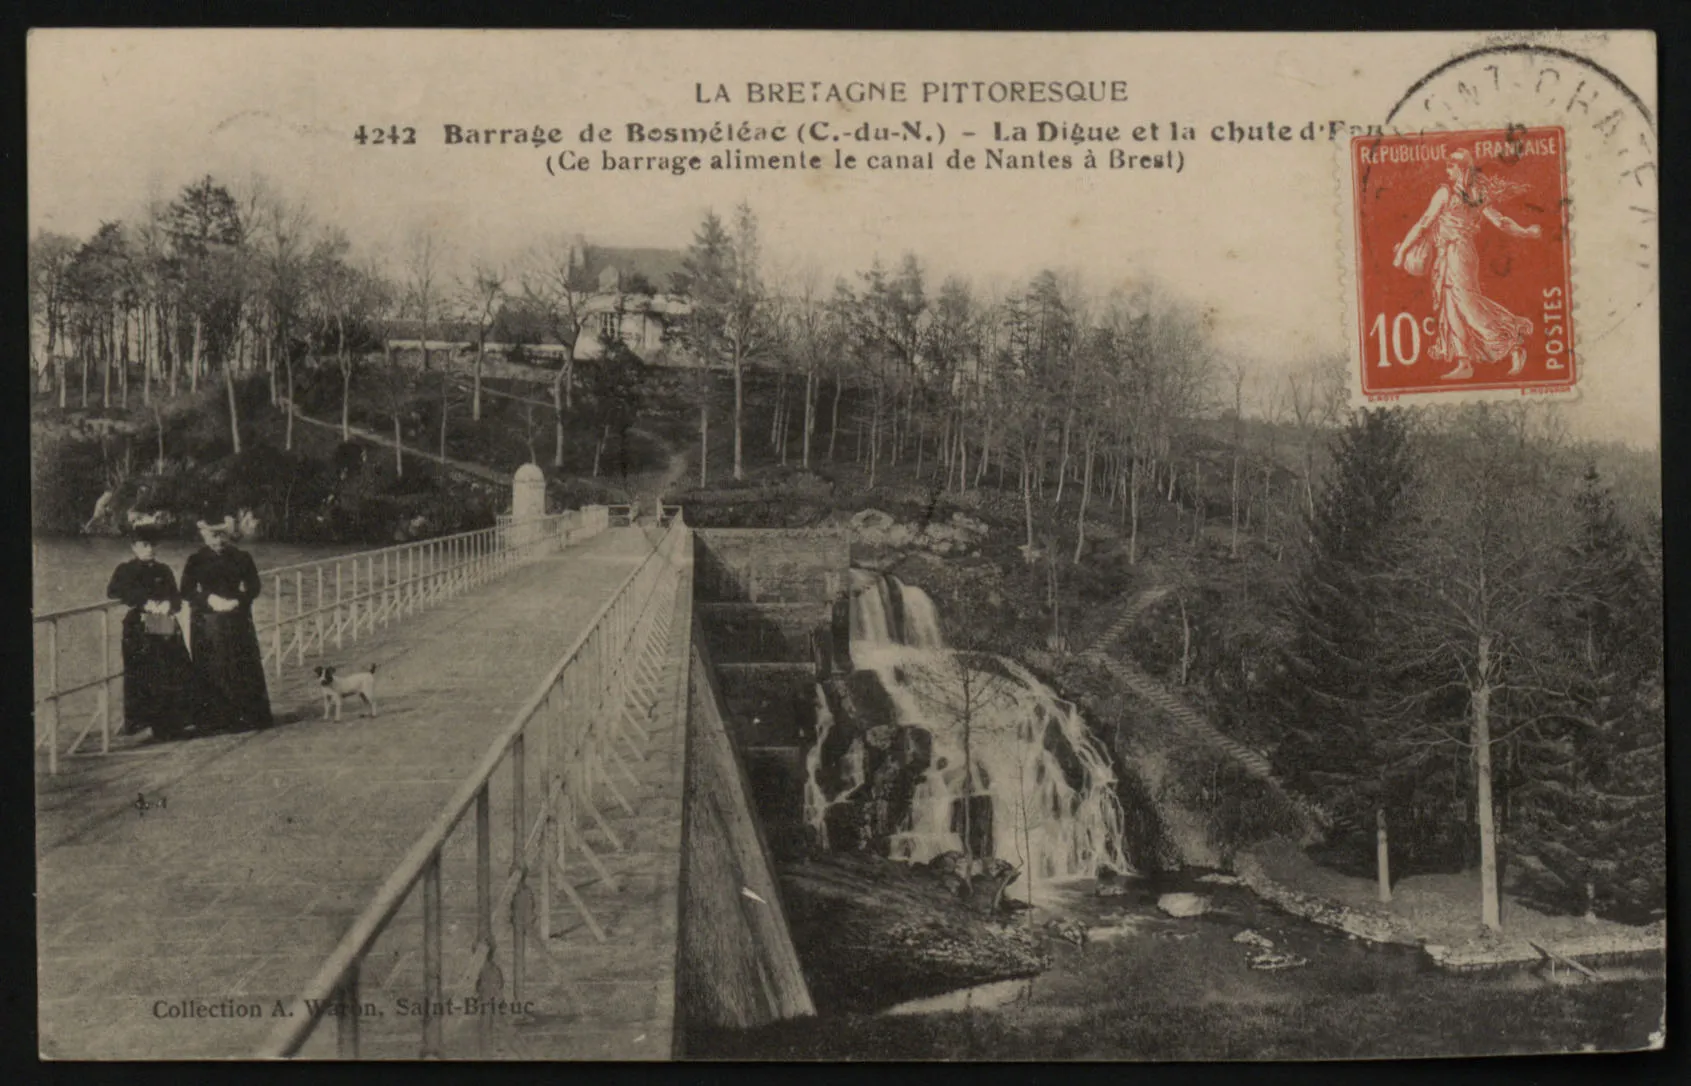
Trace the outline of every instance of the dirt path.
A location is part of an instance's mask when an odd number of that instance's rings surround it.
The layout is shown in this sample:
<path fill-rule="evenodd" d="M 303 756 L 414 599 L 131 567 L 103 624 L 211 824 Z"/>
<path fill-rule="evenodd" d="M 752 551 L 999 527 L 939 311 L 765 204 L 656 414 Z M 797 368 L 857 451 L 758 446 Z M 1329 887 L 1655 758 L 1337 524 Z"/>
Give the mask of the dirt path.
<path fill-rule="evenodd" d="M 466 475 L 507 488 L 512 485 L 512 475 L 478 464 L 446 457 L 410 446 L 397 445 L 406 455 L 419 457 Z M 347 432 L 352 436 L 391 449 L 397 446 L 393 438 L 356 426 L 347 426 Z M 314 418 L 299 412 L 296 407 L 293 414 L 296 420 L 318 427 L 338 432 L 342 429 L 339 423 Z M 278 402 L 286 409 L 288 402 L 284 399 Z"/>

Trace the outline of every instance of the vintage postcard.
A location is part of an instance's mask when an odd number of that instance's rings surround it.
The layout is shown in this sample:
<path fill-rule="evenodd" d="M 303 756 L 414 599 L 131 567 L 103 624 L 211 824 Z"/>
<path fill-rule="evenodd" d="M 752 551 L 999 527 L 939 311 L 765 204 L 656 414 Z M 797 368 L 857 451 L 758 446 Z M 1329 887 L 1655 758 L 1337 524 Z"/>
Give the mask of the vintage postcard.
<path fill-rule="evenodd" d="M 34 32 L 27 67 L 39 1049 L 43 1059 L 1319 1060 L 1651 1049 L 1665 1044 L 1666 867 L 1655 42 L 1648 32 L 1284 35 L 87 29 Z"/>

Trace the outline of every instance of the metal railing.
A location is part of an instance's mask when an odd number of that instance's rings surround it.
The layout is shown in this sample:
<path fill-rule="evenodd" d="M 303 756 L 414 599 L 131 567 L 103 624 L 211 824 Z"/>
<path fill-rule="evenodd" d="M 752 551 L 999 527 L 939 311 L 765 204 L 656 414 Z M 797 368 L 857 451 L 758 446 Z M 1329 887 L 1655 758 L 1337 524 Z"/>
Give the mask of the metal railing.
<path fill-rule="evenodd" d="M 628 504 L 608 505 L 606 508 L 611 526 L 633 526 L 638 514 L 638 503 L 630 503 Z"/>
<path fill-rule="evenodd" d="M 382 1055 L 416 1056 L 416 1028 L 423 1058 L 442 1057 L 447 1020 L 478 1022 L 483 1052 L 490 1043 L 493 1015 L 466 1013 L 463 993 L 473 992 L 481 1007 L 526 1008 L 529 938 L 551 953 L 554 896 L 565 898 L 596 942 L 608 936 L 566 866 L 571 857 L 605 884 L 617 885 L 599 849 L 625 849 L 602 809 L 607 802 L 636 813 L 619 781 L 637 784 L 629 759 L 643 760 L 649 722 L 659 706 L 677 591 L 692 555 L 690 533 L 678 515 L 651 554 L 623 582 L 523 705 L 427 830 L 411 847 L 264 1044 L 262 1058 L 298 1056 L 326 1017 L 336 1021 L 334 1056 L 355 1059 L 361 1054 L 361 1029 L 404 1030 L 379 1040 L 406 1049 Z M 420 1014 L 386 1018 L 368 1000 L 365 982 L 386 965 L 386 975 L 371 986 L 381 992 L 421 993 Z M 446 946 L 446 931 L 469 931 L 471 945 Z M 456 833 L 473 809 L 473 835 Z M 604 843 L 595 848 L 586 838 L 595 828 Z M 508 1001 L 501 958 L 511 971 Z M 383 934 L 394 934 L 393 944 L 378 949 Z M 473 914 L 466 901 L 474 884 Z"/>
<path fill-rule="evenodd" d="M 254 617 L 266 672 L 278 679 L 287 663 L 303 668 L 308 653 L 320 657 L 331 644 L 338 650 L 383 627 L 501 575 L 515 565 L 566 546 L 580 534 L 573 514 L 559 514 L 261 572 L 263 593 L 254 604 Z M 109 753 L 115 728 L 121 721 L 121 624 L 125 606 L 117 601 L 100 601 L 33 617 L 36 661 L 35 751 L 45 748 L 49 774 L 57 774 L 59 758 L 76 754 L 97 730 L 100 753 Z M 68 718 L 81 726 L 67 749 L 61 750 L 60 732 Z"/>

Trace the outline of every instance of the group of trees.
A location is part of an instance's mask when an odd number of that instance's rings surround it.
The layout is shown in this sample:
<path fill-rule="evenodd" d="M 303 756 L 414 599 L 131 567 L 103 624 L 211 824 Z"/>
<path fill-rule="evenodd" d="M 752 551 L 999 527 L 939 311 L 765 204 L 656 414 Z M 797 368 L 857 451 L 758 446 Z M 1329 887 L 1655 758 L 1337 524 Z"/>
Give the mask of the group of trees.
<path fill-rule="evenodd" d="M 1001 484 L 1010 471 L 1022 500 L 1028 547 L 1036 547 L 1036 507 L 1060 507 L 1067 487 L 1080 497 L 1073 516 L 1076 562 L 1086 546 L 1085 524 L 1099 494 L 1119 505 L 1131 552 L 1137 552 L 1141 506 L 1146 494 L 1196 490 L 1198 465 L 1177 463 L 1176 426 L 1212 408 L 1217 363 L 1204 316 L 1148 285 L 1097 297 L 1074 277 L 1044 270 L 1009 288 L 985 294 L 960 277 L 947 278 L 933 291 L 921 260 L 908 253 L 891 269 L 881 263 L 837 279 L 828 291 L 814 268 L 775 278 L 762 264 L 756 213 L 742 204 L 727 223 L 713 212 L 704 219 L 688 251 L 683 284 L 692 310 L 672 331 L 695 356 L 734 373 L 734 477 L 744 477 L 744 373 L 752 363 L 777 375 L 769 446 L 784 465 L 795 442 L 800 466 L 835 458 L 842 395 L 853 389 L 854 460 L 863 465 L 870 487 L 900 462 L 924 482 L 950 494 L 978 488 L 993 470 Z M 1292 398 L 1315 431 L 1314 381 L 1292 381 Z M 1234 520 L 1245 517 L 1243 467 L 1234 464 Z M 701 449 L 708 449 L 708 407 L 701 402 Z M 826 448 L 816 445 L 826 415 Z"/>
<path fill-rule="evenodd" d="M 227 390 L 230 442 L 238 453 L 243 442 L 234 383 L 250 373 L 266 376 L 272 405 L 293 404 L 296 367 L 303 362 L 334 368 L 340 378 L 342 438 L 349 436 L 355 377 L 368 368 L 398 438 L 418 377 L 387 347 L 386 322 L 408 317 L 422 343 L 421 370 L 438 372 L 441 455 L 445 455 L 446 418 L 462 397 L 451 367 L 433 367 L 429 342 L 445 339 L 447 326 L 472 329 L 475 362 L 468 391 L 471 420 L 482 417 L 482 377 L 486 348 L 501 321 L 562 345 L 564 362 L 553 378 L 554 464 L 563 463 L 566 412 L 574 406 L 573 347 L 588 325 L 587 301 L 597 290 L 585 277 L 590 252 L 577 240 L 546 237 L 507 266 L 476 260 L 460 270 L 444 237 L 426 229 L 412 234 L 392 261 L 357 251 L 345 232 L 259 180 L 234 188 L 208 176 L 185 187 L 172 201 L 156 201 L 134 222 L 105 222 L 85 241 L 48 231 L 35 235 L 29 253 L 32 356 L 39 392 L 54 396 L 59 406 L 129 408 L 132 395 L 155 411 L 179 395 L 196 393 L 217 374 Z M 293 419 L 289 411 L 284 444 L 293 446 Z"/>
<path fill-rule="evenodd" d="M 1279 764 L 1290 780 L 1332 811 L 1353 860 L 1376 864 L 1382 899 L 1390 896 L 1389 854 L 1420 863 L 1478 860 L 1483 924 L 1500 928 L 1503 865 L 1512 864 L 1523 894 L 1578 912 L 1642 917 L 1661 903 L 1665 885 L 1663 661 L 1659 524 L 1651 510 L 1623 510 L 1595 466 L 1580 471 L 1576 452 L 1548 425 L 1552 417 L 1523 407 L 1480 406 L 1419 417 L 1388 410 L 1360 413 L 1338 437 L 1332 468 L 1317 500 L 1289 620 L 1292 633 L 1278 690 Z"/>

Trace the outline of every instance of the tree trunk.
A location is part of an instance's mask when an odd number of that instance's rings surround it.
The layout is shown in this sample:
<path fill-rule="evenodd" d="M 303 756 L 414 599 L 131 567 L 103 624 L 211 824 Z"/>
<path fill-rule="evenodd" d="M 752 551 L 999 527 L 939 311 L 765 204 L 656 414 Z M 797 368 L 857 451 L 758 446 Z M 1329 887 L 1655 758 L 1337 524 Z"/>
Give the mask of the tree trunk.
<path fill-rule="evenodd" d="M 811 446 L 815 425 L 817 381 L 817 376 L 814 370 L 809 370 L 806 375 L 804 426 L 802 452 L 802 467 L 807 470 L 811 467 Z"/>
<path fill-rule="evenodd" d="M 448 396 L 448 382 L 446 374 L 443 370 L 441 377 L 442 382 L 440 426 L 439 431 L 439 455 L 443 461 L 447 455 L 448 421 L 450 402 Z"/>
<path fill-rule="evenodd" d="M 1130 522 L 1128 559 L 1131 566 L 1137 563 L 1137 538 L 1139 527 L 1140 462 L 1138 456 L 1131 456 L 1129 467 L 1128 494 L 1129 518 Z"/>
<path fill-rule="evenodd" d="M 1380 903 L 1389 904 L 1392 899 L 1389 866 L 1388 833 L 1385 810 L 1381 808 L 1376 810 L 1377 838 L 1376 852 L 1377 856 L 1377 896 Z"/>
<path fill-rule="evenodd" d="M 699 482 L 701 489 L 707 485 L 708 477 L 708 404 L 701 404 L 699 420 L 700 447 Z"/>
<path fill-rule="evenodd" d="M 168 376 L 169 394 L 174 399 L 179 392 L 180 364 L 180 352 L 178 314 L 173 310 L 166 322 L 167 326 L 164 331 L 165 343 L 168 355 L 169 372 Z"/>
<path fill-rule="evenodd" d="M 1233 466 L 1231 482 L 1231 520 L 1230 557 L 1237 560 L 1240 534 L 1240 458 L 1236 453 L 1233 458 Z"/>
<path fill-rule="evenodd" d="M 294 376 L 291 355 L 284 351 L 284 359 L 286 390 L 285 449 L 291 451 L 294 430 L 295 416 L 297 409 L 294 399 L 295 393 Z"/>
<path fill-rule="evenodd" d="M 967 491 L 969 482 L 967 452 L 968 446 L 965 420 L 959 416 L 957 431 L 957 455 L 959 464 L 958 477 L 958 493 L 962 494 Z"/>
<path fill-rule="evenodd" d="M 839 409 L 843 386 L 843 378 L 836 377 L 835 393 L 833 398 L 830 431 L 827 455 L 828 462 L 833 463 L 835 450 L 835 440 L 837 436 Z"/>
<path fill-rule="evenodd" d="M 1491 637 L 1483 633 L 1479 639 L 1476 666 L 1476 685 L 1472 693 L 1473 727 L 1472 743 L 1475 754 L 1477 820 L 1480 838 L 1480 871 L 1482 902 L 1482 924 L 1491 931 L 1501 931 L 1497 870 L 1497 849 L 1492 790 L 1491 726 L 1489 712 L 1492 689 L 1491 680 Z"/>
<path fill-rule="evenodd" d="M 552 384 L 552 400 L 555 419 L 554 435 L 555 439 L 553 465 L 555 469 L 562 469 L 564 464 L 565 427 L 564 422 L 563 387 L 564 368 L 560 369 Z"/>
<path fill-rule="evenodd" d="M 223 368 L 229 413 L 230 427 L 233 451 L 237 455 L 241 453 L 241 445 L 235 383 L 232 366 L 225 364 Z"/>
<path fill-rule="evenodd" d="M 341 434 L 341 439 L 343 443 L 350 440 L 350 393 L 351 371 L 350 358 L 345 354 L 344 349 L 338 359 L 342 377 Z"/>
<path fill-rule="evenodd" d="M 880 436 L 880 427 L 883 404 L 883 391 L 877 387 L 869 435 L 869 465 L 868 486 L 872 489 L 875 485 L 879 458 Z"/>
<path fill-rule="evenodd" d="M 481 418 L 481 401 L 482 377 L 485 346 L 483 340 L 478 336 L 477 349 L 473 377 L 472 406 L 472 422 L 479 422 Z"/>
<path fill-rule="evenodd" d="M 1191 659 L 1191 630 L 1188 613 L 1183 594 L 1179 598 L 1179 603 L 1182 621 L 1182 649 L 1180 683 L 1183 687 L 1187 684 L 1189 676 Z"/>
<path fill-rule="evenodd" d="M 203 323 L 200 315 L 196 314 L 193 321 L 193 336 L 190 357 L 190 393 L 197 392 L 199 374 L 201 369 L 203 341 Z"/>
<path fill-rule="evenodd" d="M 790 429 L 790 418 L 791 410 L 789 402 L 787 374 L 783 373 L 780 379 L 781 383 L 779 401 L 778 446 L 779 462 L 784 468 L 788 463 L 788 433 Z"/>
<path fill-rule="evenodd" d="M 155 345 L 152 335 L 152 322 L 148 319 L 152 309 L 143 307 L 140 316 L 140 335 L 142 346 L 143 385 L 142 390 L 143 404 L 150 406 L 152 402 L 151 389 L 153 366 L 153 352 Z"/>
<path fill-rule="evenodd" d="M 1082 489 L 1079 513 L 1077 519 L 1077 542 L 1074 559 L 1077 565 L 1080 561 L 1083 553 L 1085 541 L 1085 517 L 1090 495 L 1093 470 L 1093 458 L 1092 439 L 1089 434 L 1086 440 L 1084 453 L 1085 461 L 1083 470 Z"/>
<path fill-rule="evenodd" d="M 1024 441 L 1022 453 L 1022 491 L 1027 545 L 1031 554 L 1034 544 L 1032 497 L 1032 466 L 1029 458 L 1027 446 Z"/>
<path fill-rule="evenodd" d="M 131 353 L 130 316 L 126 309 L 122 317 L 122 335 L 119 376 L 120 406 L 126 410 L 128 406 L 130 357 Z"/>
<path fill-rule="evenodd" d="M 734 418 L 733 479 L 740 480 L 744 478 L 744 472 L 742 455 L 743 405 L 743 362 L 740 352 L 740 346 L 735 344 L 733 362 L 734 384 Z"/>
<path fill-rule="evenodd" d="M 396 462 L 396 476 L 403 477 L 403 448 L 401 422 L 399 411 L 396 409 L 393 416 L 394 443 Z"/>
<path fill-rule="evenodd" d="M 597 478 L 600 472 L 601 456 L 604 447 L 608 439 L 610 426 L 607 422 L 603 427 L 600 437 L 596 442 L 592 467 L 592 477 Z"/>
<path fill-rule="evenodd" d="M 151 408 L 155 425 L 158 451 L 155 470 L 157 474 L 162 474 L 165 469 L 166 458 L 165 441 L 165 429 L 161 412 L 155 403 Z"/>
<path fill-rule="evenodd" d="M 107 409 L 111 408 L 111 380 L 114 350 L 113 336 L 109 326 L 103 326 L 100 331 L 102 370 L 101 374 L 102 388 L 102 407 Z"/>
<path fill-rule="evenodd" d="M 1060 507 L 1070 459 L 1070 449 L 1074 410 L 1071 405 L 1065 415 L 1061 433 L 1058 479 L 1057 489 L 1054 498 L 1055 507 Z"/>

